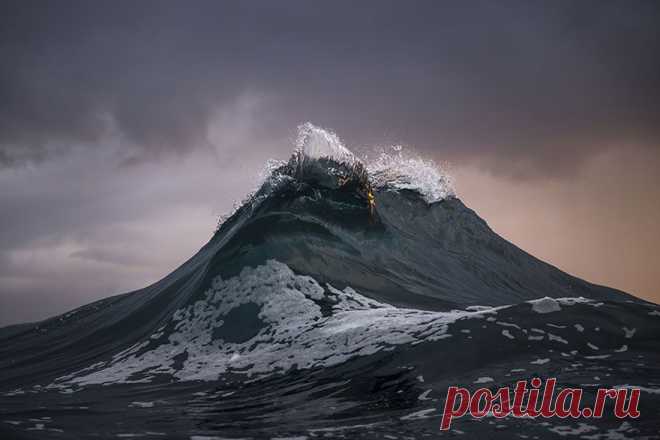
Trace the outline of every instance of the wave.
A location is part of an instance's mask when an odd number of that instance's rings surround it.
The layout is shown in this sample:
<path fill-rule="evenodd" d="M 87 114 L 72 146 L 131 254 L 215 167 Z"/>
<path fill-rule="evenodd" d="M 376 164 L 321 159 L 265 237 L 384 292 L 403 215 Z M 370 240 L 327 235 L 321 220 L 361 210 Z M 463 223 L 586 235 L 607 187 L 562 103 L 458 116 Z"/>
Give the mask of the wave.
<path fill-rule="evenodd" d="M 361 159 L 349 150 L 335 133 L 324 129 L 307 122 L 299 126 L 293 156 L 287 161 L 272 159 L 267 161 L 261 173 L 261 182 L 258 189 L 253 191 L 239 203 L 235 203 L 231 211 L 220 218 L 218 228 L 243 206 L 255 204 L 269 196 L 273 190 L 293 180 L 300 182 L 311 182 L 332 188 L 351 188 L 351 184 L 356 182 L 357 189 L 363 189 L 362 197 L 367 198 L 367 193 L 371 187 L 381 190 L 410 190 L 418 193 L 429 203 L 439 202 L 456 195 L 452 177 L 441 167 L 433 161 L 405 153 L 402 146 L 394 146 L 388 149 L 381 149 L 375 160 Z"/>
<path fill-rule="evenodd" d="M 300 127 L 296 148 L 290 160 L 269 162 L 268 175 L 257 190 L 226 219 L 201 251 L 164 279 L 144 289 L 97 302 L 36 324 L 0 330 L 0 434 L 8 438 L 80 438 L 94 435 L 187 438 L 369 437 L 436 437 L 443 394 L 449 385 L 501 387 L 530 376 L 555 377 L 563 384 L 581 386 L 590 394 L 603 384 L 635 384 L 653 392 L 660 383 L 658 337 L 660 309 L 622 292 L 587 283 L 537 259 L 500 237 L 456 196 L 449 176 L 431 162 L 391 149 L 369 163 L 350 152 L 335 134 L 306 123 Z M 573 429 L 564 421 L 500 420 L 501 432 L 484 419 L 454 421 L 456 428 L 478 438 L 511 438 L 506 428 L 524 429 L 529 435 L 552 439 Z M 618 430 L 617 420 L 602 420 L 589 434 L 652 435 L 658 418 L 651 415 L 636 421 L 635 427 Z M 655 414 L 660 394 L 645 392 L 641 414 Z M 93 417 L 95 424 L 80 423 Z"/>
<path fill-rule="evenodd" d="M 296 274 L 284 264 L 270 259 L 266 264 L 253 268 L 244 268 L 238 276 L 225 280 L 217 276 L 202 298 L 174 312 L 172 318 L 139 342 L 116 354 L 109 360 L 56 379 L 48 388 L 73 390 L 90 385 L 148 383 L 163 375 L 182 381 L 216 381 L 229 372 L 246 376 L 262 378 L 294 369 L 298 370 L 333 367 L 354 358 L 393 350 L 398 346 L 433 342 L 454 336 L 447 329 L 460 320 L 480 319 L 497 322 L 498 313 L 514 305 L 494 307 L 472 306 L 467 309 L 436 312 L 396 307 L 363 296 L 350 287 L 340 290 L 329 284 L 323 286 L 312 277 Z M 552 313 L 582 303 L 597 308 L 605 304 L 582 298 L 544 298 L 531 301 L 519 311 L 519 315 Z M 499 322 L 505 336 L 511 338 L 512 327 L 535 340 L 543 340 L 544 336 L 568 345 L 568 341 L 552 333 L 524 329 L 514 322 Z M 570 332 L 577 333 L 580 329 L 571 327 Z M 621 341 L 626 334 L 622 327 Z"/>

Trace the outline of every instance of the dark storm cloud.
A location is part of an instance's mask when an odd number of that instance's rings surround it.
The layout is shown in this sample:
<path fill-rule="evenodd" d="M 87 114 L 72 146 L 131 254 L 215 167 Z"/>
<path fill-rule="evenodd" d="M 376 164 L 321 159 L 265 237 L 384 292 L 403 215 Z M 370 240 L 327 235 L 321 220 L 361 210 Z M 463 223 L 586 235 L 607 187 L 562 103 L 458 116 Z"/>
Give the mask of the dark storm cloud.
<path fill-rule="evenodd" d="M 162 161 L 155 164 L 143 162 L 133 167 L 117 167 L 115 154 L 104 147 L 73 152 L 38 165 L 3 169 L 0 176 L 0 325 L 27 320 L 40 319 L 101 297 L 143 287 L 165 275 L 198 249 L 212 234 L 218 214 L 231 206 L 232 199 L 243 195 L 248 174 L 243 167 L 237 166 L 227 169 L 206 151 L 193 151 L 182 160 Z"/>
<path fill-rule="evenodd" d="M 658 3 L 648 2 L 357 2 L 49 2 L 18 2 L 3 6 L 0 28 L 0 162 L 7 164 L 43 159 L 77 143 L 94 147 L 110 134 L 119 138 L 131 155 L 140 158 L 190 150 L 208 144 L 207 128 L 216 110 L 251 89 L 274 96 L 263 122 L 277 134 L 288 133 L 299 121 L 312 120 L 334 129 L 351 144 L 403 142 L 445 158 L 490 157 L 490 168 L 515 174 L 515 161 L 550 174 L 571 171 L 587 155 L 618 142 L 658 145 L 660 120 Z"/>

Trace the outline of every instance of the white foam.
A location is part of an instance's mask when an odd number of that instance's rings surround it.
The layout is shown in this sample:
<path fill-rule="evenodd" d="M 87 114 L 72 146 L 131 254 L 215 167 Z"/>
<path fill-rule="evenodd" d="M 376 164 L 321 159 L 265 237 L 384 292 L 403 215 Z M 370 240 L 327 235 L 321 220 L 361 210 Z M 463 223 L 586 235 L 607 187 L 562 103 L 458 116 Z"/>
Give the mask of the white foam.
<path fill-rule="evenodd" d="M 154 406 L 154 402 L 148 402 L 134 401 L 130 403 L 129 406 L 133 407 L 146 408 L 150 408 Z"/>
<path fill-rule="evenodd" d="M 554 341 L 559 342 L 564 344 L 568 344 L 568 341 L 557 335 L 556 335 L 549 333 L 548 334 L 548 338 L 550 341 Z"/>
<path fill-rule="evenodd" d="M 418 396 L 418 400 L 424 401 L 426 400 L 430 400 L 428 397 L 428 396 L 432 391 L 432 389 L 427 389 L 429 390 L 426 390 L 421 394 Z"/>
<path fill-rule="evenodd" d="M 515 339 L 515 337 L 509 332 L 511 331 L 504 329 L 506 330 L 502 330 L 502 335 L 510 339 Z"/>
<path fill-rule="evenodd" d="M 425 419 L 431 417 L 428 415 L 437 411 L 437 409 L 435 408 L 428 408 L 430 409 L 426 409 L 414 412 L 410 414 L 400 417 L 401 420 L 416 420 Z"/>
<path fill-rule="evenodd" d="M 635 328 L 630 329 L 624 326 L 622 329 L 623 329 L 625 336 L 625 338 L 629 339 L 632 338 L 635 333 L 636 333 L 637 329 Z"/>
<path fill-rule="evenodd" d="M 612 387 L 612 388 L 619 389 L 640 389 L 640 391 L 646 392 L 652 394 L 660 394 L 660 388 L 654 388 L 646 387 L 635 385 L 623 384 L 625 385 L 617 385 Z"/>
<path fill-rule="evenodd" d="M 474 383 L 476 384 L 487 383 L 493 382 L 495 380 L 491 377 L 479 377 L 478 379 L 473 382 Z"/>
<path fill-rule="evenodd" d="M 555 312 L 561 310 L 559 303 L 556 299 L 548 297 L 544 297 L 536 300 L 527 301 L 532 304 L 532 310 L 537 313 L 543 314 Z"/>
<path fill-rule="evenodd" d="M 577 427 L 573 427 L 566 425 L 561 425 L 548 429 L 551 431 L 561 436 L 574 435 L 579 435 L 594 431 L 598 429 L 597 427 L 583 423 L 579 423 Z"/>
<path fill-rule="evenodd" d="M 474 305 L 472 305 L 465 308 L 465 309 L 469 311 L 480 311 L 491 310 L 492 308 L 492 306 Z"/>
<path fill-rule="evenodd" d="M 325 432 L 326 433 L 339 432 L 351 430 L 361 430 L 370 429 L 379 425 L 384 422 L 372 422 L 374 423 L 339 426 L 335 426 L 329 427 L 308 429 L 307 431 L 313 435 L 317 433 Z"/>
<path fill-rule="evenodd" d="M 633 428 L 631 424 L 627 422 L 623 422 L 618 428 L 608 430 L 604 433 L 597 433 L 589 435 L 582 435 L 581 438 L 588 440 L 625 440 L 635 438 L 639 436 L 635 435 L 637 433 L 637 429 Z M 633 437 L 629 437 L 625 434 L 631 434 Z M 651 436 L 646 438 L 652 438 Z"/>
<path fill-rule="evenodd" d="M 324 158 L 329 158 L 341 163 L 353 164 L 357 159 L 351 151 L 346 148 L 336 134 L 328 130 L 316 126 L 309 122 L 306 122 L 298 127 L 298 136 L 296 142 L 297 151 L 301 153 L 307 158 L 315 159 Z"/>
<path fill-rule="evenodd" d="M 428 203 L 434 203 L 455 195 L 453 179 L 445 170 L 433 161 L 404 153 L 401 147 L 393 147 L 390 152 L 383 150 L 375 161 L 368 163 L 367 167 L 373 187 L 380 188 L 409 189 L 419 192 Z"/>
<path fill-rule="evenodd" d="M 63 387 L 67 384 L 82 386 L 97 384 L 149 382 L 159 374 L 171 375 L 175 380 L 214 380 L 227 371 L 249 375 L 267 375 L 293 368 L 304 369 L 336 365 L 353 357 L 369 355 L 404 344 L 415 344 L 449 338 L 448 325 L 461 318 L 482 318 L 491 311 L 472 312 L 466 311 L 432 312 L 398 308 L 367 298 L 348 287 L 341 291 L 327 284 L 325 289 L 311 277 L 296 275 L 284 264 L 272 260 L 256 268 L 244 268 L 238 276 L 225 280 L 216 278 L 207 292 L 196 302 L 176 311 L 172 316 L 166 341 L 151 339 L 149 334 L 142 341 L 116 355 L 106 363 L 99 363 L 58 379 L 51 387 Z M 254 304 L 259 307 L 258 317 L 264 326 L 259 333 L 243 343 L 226 342 L 212 336 L 220 328 L 227 313 L 244 304 Z M 324 296 L 333 301 L 332 313 L 325 317 L 316 301 Z M 188 356 L 182 364 L 177 364 L 174 359 L 184 354 Z"/>
<path fill-rule="evenodd" d="M 605 359 L 609 358 L 612 355 L 607 354 L 605 355 L 601 355 L 585 356 L 586 359 L 594 360 Z"/>
<path fill-rule="evenodd" d="M 496 324 L 507 327 L 511 327 L 521 330 L 521 327 L 518 325 L 514 323 L 510 323 L 499 321 L 497 321 Z"/>

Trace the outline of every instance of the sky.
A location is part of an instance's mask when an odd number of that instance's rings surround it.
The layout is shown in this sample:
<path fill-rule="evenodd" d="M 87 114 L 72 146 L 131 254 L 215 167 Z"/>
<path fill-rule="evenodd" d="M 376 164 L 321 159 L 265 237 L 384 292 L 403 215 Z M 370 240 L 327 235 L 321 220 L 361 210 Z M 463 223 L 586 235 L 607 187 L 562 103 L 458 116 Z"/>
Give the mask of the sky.
<path fill-rule="evenodd" d="M 211 237 L 219 218 L 256 186 L 267 159 L 286 159 L 292 150 L 298 124 L 308 121 L 335 131 L 352 150 L 365 155 L 384 145 L 403 145 L 406 150 L 446 165 L 455 179 L 458 196 L 503 236 L 534 255 L 580 277 L 660 303 L 660 172 L 660 3 L 648 1 L 441 1 L 284 2 L 238 1 L 43 2 L 2 1 L 0 17 L 0 325 L 41 319 L 102 297 L 140 288 L 158 280 L 187 259 Z"/>

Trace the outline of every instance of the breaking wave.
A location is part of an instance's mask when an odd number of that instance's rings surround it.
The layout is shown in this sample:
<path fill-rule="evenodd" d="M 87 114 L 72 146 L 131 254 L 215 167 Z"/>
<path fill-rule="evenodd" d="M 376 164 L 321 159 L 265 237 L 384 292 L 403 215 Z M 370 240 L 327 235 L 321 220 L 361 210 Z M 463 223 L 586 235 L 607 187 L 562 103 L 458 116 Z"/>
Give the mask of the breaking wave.
<path fill-rule="evenodd" d="M 260 174 L 260 188 L 251 192 L 242 201 L 234 203 L 230 212 L 220 217 L 218 224 L 218 228 L 242 206 L 252 203 L 257 203 L 268 195 L 270 191 L 294 177 L 302 178 L 300 173 L 296 176 L 281 171 L 287 167 L 301 171 L 305 168 L 312 168 L 321 162 L 321 172 L 335 179 L 345 177 L 345 169 L 353 170 L 359 167 L 363 179 L 367 180 L 375 188 L 387 190 L 408 190 L 417 192 L 423 196 L 427 203 L 434 203 L 456 195 L 453 180 L 445 169 L 431 160 L 406 153 L 402 146 L 393 146 L 388 149 L 381 149 L 375 160 L 361 159 L 350 151 L 335 133 L 307 122 L 299 126 L 293 156 L 287 161 L 276 159 L 268 160 Z"/>
<path fill-rule="evenodd" d="M 405 153 L 399 148 L 386 149 L 374 161 L 359 160 L 334 134 L 309 124 L 301 125 L 295 151 L 288 161 L 270 161 L 262 185 L 222 221 L 211 240 L 194 256 L 162 280 L 139 291 L 108 298 L 39 323 L 0 329 L 0 438 L 160 437 L 194 439 L 211 438 L 437 438 L 444 394 L 450 385 L 499 388 L 529 377 L 557 377 L 561 384 L 581 386 L 588 396 L 604 385 L 633 384 L 645 390 L 640 411 L 648 415 L 624 427 L 619 420 L 599 420 L 598 426 L 578 426 L 562 419 L 541 424 L 525 419 L 498 420 L 496 430 L 489 419 L 455 420 L 456 434 L 466 433 L 475 438 L 512 438 L 508 428 L 523 429 L 532 438 L 559 438 L 571 432 L 587 432 L 596 438 L 651 436 L 657 432 L 660 375 L 658 342 L 660 308 L 621 292 L 575 278 L 537 259 L 503 239 L 456 197 L 449 176 L 432 162 Z"/>
<path fill-rule="evenodd" d="M 434 203 L 456 195 L 452 177 L 438 165 L 434 161 L 415 156 L 405 154 L 402 146 L 394 146 L 387 150 L 382 150 L 375 161 L 369 163 L 367 167 L 373 183 L 377 187 L 411 190 L 419 192 L 428 203 Z"/>

